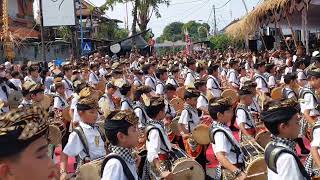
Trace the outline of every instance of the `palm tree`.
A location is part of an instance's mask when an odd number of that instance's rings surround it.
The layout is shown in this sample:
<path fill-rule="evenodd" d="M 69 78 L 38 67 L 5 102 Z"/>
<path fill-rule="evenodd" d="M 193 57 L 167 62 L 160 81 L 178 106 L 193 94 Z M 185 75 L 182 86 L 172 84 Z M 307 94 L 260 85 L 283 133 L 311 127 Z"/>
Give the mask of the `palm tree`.
<path fill-rule="evenodd" d="M 159 4 L 164 4 L 168 6 L 169 6 L 170 2 L 170 0 L 139 0 L 140 2 L 139 6 L 138 7 L 138 24 L 141 31 L 145 31 L 147 28 L 148 23 L 149 23 L 153 13 L 155 14 L 157 18 L 160 18 L 161 16 L 159 9 Z"/>

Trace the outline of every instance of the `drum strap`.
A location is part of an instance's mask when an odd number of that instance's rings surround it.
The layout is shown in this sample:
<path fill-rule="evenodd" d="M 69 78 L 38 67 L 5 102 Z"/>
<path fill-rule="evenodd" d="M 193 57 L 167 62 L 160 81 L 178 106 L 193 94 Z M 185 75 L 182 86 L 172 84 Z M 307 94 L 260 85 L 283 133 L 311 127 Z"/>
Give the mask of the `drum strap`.
<path fill-rule="evenodd" d="M 254 77 L 256 81 L 258 78 L 262 79 L 262 80 L 264 83 L 266 88 L 268 88 L 268 83 L 265 78 L 260 75 L 257 75 Z"/>
<path fill-rule="evenodd" d="M 141 110 L 144 121 L 145 122 L 140 122 L 145 125 L 147 124 L 147 118 L 145 112 L 146 111 L 142 111 L 144 110 L 140 107 L 138 106 L 136 107 L 132 110 L 140 109 Z"/>
<path fill-rule="evenodd" d="M 120 104 L 121 104 L 121 107 L 123 103 L 126 102 L 129 106 L 132 110 L 133 109 L 132 105 L 126 100 L 122 100 Z"/>
<path fill-rule="evenodd" d="M 239 164 L 239 157 L 241 154 L 242 153 L 240 148 L 234 141 L 230 136 L 228 133 L 223 130 L 219 128 L 217 128 L 213 130 L 214 132 L 212 134 L 212 143 L 215 144 L 214 137 L 217 132 L 221 132 L 226 136 L 228 140 L 231 144 L 233 148 L 232 147 L 231 152 L 235 153 L 236 155 L 237 160 L 237 164 Z"/>
<path fill-rule="evenodd" d="M 316 129 L 320 128 L 320 124 L 318 123 L 316 123 L 312 128 L 312 132 L 311 130 L 312 134 L 311 135 L 313 136 L 313 133 Z M 312 140 L 313 138 L 312 136 Z"/>
<path fill-rule="evenodd" d="M 290 93 L 294 93 L 295 97 L 297 97 L 297 93 L 296 95 L 295 91 L 291 90 L 288 90 L 285 88 L 282 89 L 282 94 L 285 99 L 287 99 Z"/>
<path fill-rule="evenodd" d="M 304 99 L 304 96 L 309 93 L 310 95 L 311 93 L 313 97 L 316 103 L 317 101 L 318 103 L 318 100 L 315 94 L 314 95 L 314 91 L 313 93 L 312 91 L 308 89 L 309 90 L 303 89 L 302 89 L 299 94 L 299 98 L 302 99 Z"/>
<path fill-rule="evenodd" d="M 167 153 L 171 152 L 170 151 L 169 148 L 166 143 L 164 139 L 163 135 L 160 129 L 156 127 L 151 125 L 149 126 L 153 126 L 152 127 L 148 129 L 146 133 L 147 139 L 149 142 L 149 137 L 148 137 L 151 130 L 156 129 L 158 131 L 161 141 L 164 145 L 166 148 L 166 150 L 165 150 L 161 148 L 159 148 Z"/>
<path fill-rule="evenodd" d="M 149 79 L 151 80 L 154 87 L 156 87 L 156 83 L 152 77 L 147 77 L 146 80 Z M 152 90 L 156 90 L 152 87 L 151 86 Z"/>
<path fill-rule="evenodd" d="M 123 171 L 128 180 L 135 180 L 135 179 L 132 173 L 126 163 L 124 159 L 120 156 L 115 154 L 110 154 L 112 155 L 108 155 L 103 161 L 101 167 L 101 173 L 100 175 L 102 179 L 104 169 L 107 163 L 110 159 L 115 159 L 119 160 L 123 168 Z"/>
<path fill-rule="evenodd" d="M 212 87 L 212 89 L 222 90 L 221 89 L 219 85 L 214 78 L 210 77 L 209 76 L 207 80 L 212 79 L 212 80 L 216 87 Z"/>
<path fill-rule="evenodd" d="M 248 112 L 243 108 L 238 107 L 236 110 L 236 112 L 239 110 L 243 110 L 245 113 L 247 121 L 248 121 L 248 120 L 252 122 L 250 123 L 253 123 L 251 118 L 250 120 L 250 116 L 249 112 Z M 248 122 L 244 123 L 251 128 L 255 128 L 254 125 L 248 123 Z"/>
<path fill-rule="evenodd" d="M 276 144 L 270 143 L 269 143 L 266 148 L 265 153 L 265 160 L 268 167 L 270 169 L 275 173 L 278 174 L 276 164 L 278 159 L 282 153 L 286 153 L 290 154 L 294 157 L 297 164 L 301 173 L 307 180 L 311 180 L 310 176 L 308 174 L 305 169 L 304 165 L 301 162 L 299 157 L 295 154 L 289 150 L 283 147 L 275 145 Z"/>
<path fill-rule="evenodd" d="M 81 126 L 76 127 L 78 128 L 73 129 L 73 130 L 78 136 L 84 148 L 84 150 L 83 150 L 85 154 L 86 154 L 88 158 L 90 158 L 89 149 L 89 147 L 87 139 Z M 102 131 L 100 127 L 97 127 L 97 129 L 104 143 L 106 142 L 106 138 L 102 132 Z"/>

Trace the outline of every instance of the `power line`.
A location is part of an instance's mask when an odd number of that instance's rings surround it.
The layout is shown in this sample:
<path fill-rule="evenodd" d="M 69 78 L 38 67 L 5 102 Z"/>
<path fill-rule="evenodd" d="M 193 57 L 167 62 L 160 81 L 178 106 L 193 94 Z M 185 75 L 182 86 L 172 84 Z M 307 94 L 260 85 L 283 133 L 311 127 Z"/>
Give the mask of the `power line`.
<path fill-rule="evenodd" d="M 189 16 L 198 11 L 204 7 L 206 7 L 203 5 L 210 1 L 211 0 L 208 0 L 206 1 L 201 4 L 200 3 L 201 7 L 197 8 L 193 11 L 182 18 L 182 20 Z M 193 9 L 195 8 L 190 8 Z M 198 7 L 198 6 L 197 5 L 197 7 Z"/>
<path fill-rule="evenodd" d="M 212 13 L 214 9 L 214 5 L 211 9 L 211 11 L 207 20 L 207 25 L 211 17 Z"/>
<path fill-rule="evenodd" d="M 174 3 L 170 4 L 170 6 L 175 5 L 188 4 L 192 3 L 199 2 L 199 0 L 194 0 L 196 1 L 182 2 L 178 3 Z"/>
<path fill-rule="evenodd" d="M 215 8 L 216 9 L 222 9 L 223 8 L 233 0 L 228 0 L 225 4 L 219 7 Z"/>

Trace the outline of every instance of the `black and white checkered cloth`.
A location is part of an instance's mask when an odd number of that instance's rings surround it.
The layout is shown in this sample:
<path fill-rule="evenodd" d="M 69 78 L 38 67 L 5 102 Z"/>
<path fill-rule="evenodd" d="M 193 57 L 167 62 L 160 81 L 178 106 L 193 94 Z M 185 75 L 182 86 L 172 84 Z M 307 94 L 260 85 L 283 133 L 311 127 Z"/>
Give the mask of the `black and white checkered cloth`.
<path fill-rule="evenodd" d="M 116 146 L 110 144 L 109 146 L 109 150 L 114 153 L 115 153 L 120 156 L 127 162 L 131 164 L 135 164 L 135 160 L 132 154 L 133 150 L 132 149 Z"/>

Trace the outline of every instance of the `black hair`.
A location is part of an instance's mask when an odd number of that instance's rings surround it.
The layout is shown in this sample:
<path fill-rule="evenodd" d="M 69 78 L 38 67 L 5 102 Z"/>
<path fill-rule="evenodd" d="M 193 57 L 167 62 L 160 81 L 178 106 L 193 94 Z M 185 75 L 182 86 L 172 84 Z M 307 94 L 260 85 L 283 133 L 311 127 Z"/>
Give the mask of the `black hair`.
<path fill-rule="evenodd" d="M 165 104 L 160 104 L 156 106 L 147 106 L 146 109 L 147 115 L 151 118 L 155 118 L 162 110 L 163 112 L 165 108 Z"/>
<path fill-rule="evenodd" d="M 297 71 L 295 70 L 299 69 L 300 66 L 304 64 L 305 64 L 303 60 L 298 60 L 294 62 L 293 67 L 293 71 Z"/>
<path fill-rule="evenodd" d="M 119 89 L 119 90 L 122 96 L 123 94 L 124 96 L 128 94 L 130 92 L 131 88 L 131 87 L 129 84 L 128 86 L 124 86 L 120 88 Z"/>
<path fill-rule="evenodd" d="M 266 70 L 265 68 L 266 72 L 271 73 L 272 68 L 273 70 L 274 65 L 266 65 Z"/>
<path fill-rule="evenodd" d="M 213 72 L 218 70 L 219 66 L 220 65 L 215 64 L 210 66 L 207 68 L 207 70 L 209 75 L 213 74 Z"/>
<path fill-rule="evenodd" d="M 143 66 L 142 69 L 142 70 L 144 74 L 148 74 L 149 69 L 153 66 L 151 64 L 147 64 Z"/>
<path fill-rule="evenodd" d="M 11 76 L 14 78 L 19 77 L 20 73 L 17 71 L 12 71 Z"/>
<path fill-rule="evenodd" d="M 157 69 L 156 73 L 156 77 L 159 79 L 161 78 L 159 77 L 168 71 L 164 69 L 163 69 Z"/>
<path fill-rule="evenodd" d="M 173 85 L 169 83 L 170 84 L 166 84 L 164 87 L 164 92 L 172 91 L 176 91 L 176 87 Z"/>
<path fill-rule="evenodd" d="M 213 106 L 209 105 L 211 104 L 218 101 L 219 100 L 223 98 L 220 97 L 218 98 L 214 98 L 209 101 L 208 112 L 209 110 L 209 115 L 210 115 L 212 119 L 216 120 L 217 118 L 217 114 L 219 113 L 223 114 L 223 113 L 233 107 L 231 106 L 233 105 L 225 104 L 226 105 L 221 104 L 218 106 Z"/>
<path fill-rule="evenodd" d="M 197 67 L 196 70 L 197 73 L 199 73 L 205 69 L 202 67 Z"/>
<path fill-rule="evenodd" d="M 284 80 L 285 84 L 289 84 L 291 81 L 296 79 L 296 77 L 297 79 L 296 74 L 290 73 L 285 75 L 284 76 Z"/>

